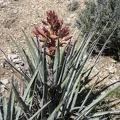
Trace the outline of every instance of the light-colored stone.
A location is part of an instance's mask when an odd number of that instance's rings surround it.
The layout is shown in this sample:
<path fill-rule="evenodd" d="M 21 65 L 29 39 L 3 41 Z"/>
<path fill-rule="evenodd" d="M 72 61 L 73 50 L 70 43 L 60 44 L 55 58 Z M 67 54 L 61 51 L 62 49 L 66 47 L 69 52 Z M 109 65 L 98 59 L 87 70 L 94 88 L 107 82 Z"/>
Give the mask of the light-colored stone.
<path fill-rule="evenodd" d="M 112 67 L 111 65 L 108 69 L 109 73 L 114 74 L 116 72 L 116 68 Z"/>
<path fill-rule="evenodd" d="M 0 82 L 1 80 L 2 84 L 6 85 L 7 84 L 9 83 L 8 79 L 1 79 Z"/>
<path fill-rule="evenodd" d="M 19 12 L 18 8 L 14 8 L 13 10 L 12 8 L 12 13 L 17 14 Z"/>
<path fill-rule="evenodd" d="M 8 54 L 8 59 L 12 60 L 15 59 L 19 58 L 19 56 L 15 54 Z"/>
<path fill-rule="evenodd" d="M 21 62 L 22 61 L 18 58 L 19 59 L 13 59 L 12 61 L 16 64 L 20 64 Z"/>

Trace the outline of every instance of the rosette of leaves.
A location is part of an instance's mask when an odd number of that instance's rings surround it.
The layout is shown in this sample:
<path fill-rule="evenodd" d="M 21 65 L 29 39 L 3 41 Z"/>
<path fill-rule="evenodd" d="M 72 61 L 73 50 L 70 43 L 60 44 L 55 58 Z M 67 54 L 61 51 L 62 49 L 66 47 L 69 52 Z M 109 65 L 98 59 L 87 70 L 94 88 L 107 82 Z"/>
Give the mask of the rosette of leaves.
<path fill-rule="evenodd" d="M 120 46 L 120 11 L 120 4 L 119 0 L 98 0 L 94 1 L 90 0 L 86 0 L 85 3 L 85 9 L 84 9 L 78 13 L 78 18 L 76 22 L 77 22 L 77 27 L 82 29 L 82 35 L 87 34 L 92 27 L 94 23 L 97 18 L 99 19 L 97 24 L 96 25 L 96 33 L 92 39 L 91 42 L 95 41 L 95 40 L 103 30 L 103 28 L 108 22 L 107 28 L 104 32 L 100 39 L 95 52 L 98 53 L 101 48 L 105 42 L 107 38 L 113 30 L 115 26 L 116 28 L 116 29 L 109 42 L 106 46 L 105 51 L 104 49 L 104 54 L 107 55 L 113 56 L 118 60 L 119 60 Z"/>
<path fill-rule="evenodd" d="M 86 68 L 86 66 L 95 47 L 99 39 L 96 40 L 91 48 L 90 52 L 86 56 L 86 50 L 89 43 L 94 34 L 94 29 L 90 31 L 87 37 L 84 37 L 80 45 L 75 45 L 79 39 L 79 37 L 72 43 L 69 37 L 66 36 L 70 35 L 64 32 L 64 38 L 61 34 L 64 29 L 57 27 L 56 32 L 52 30 L 56 30 L 50 27 L 51 26 L 56 23 L 60 25 L 59 19 L 57 17 L 57 22 L 50 22 L 48 18 L 56 18 L 55 12 L 47 12 L 47 20 L 43 23 L 51 28 L 50 31 L 36 27 L 34 32 L 37 38 L 30 40 L 24 32 L 26 44 L 28 45 L 29 50 L 30 54 L 28 55 L 15 41 L 11 36 L 13 42 L 16 46 L 22 59 L 27 67 L 27 72 L 21 70 L 21 71 L 14 67 L 11 61 L 8 59 L 5 60 L 11 67 L 14 73 L 22 83 L 22 91 L 20 94 L 20 90 L 15 86 L 16 81 L 13 76 L 12 87 L 10 94 L 9 100 L 7 103 L 5 98 L 0 97 L 1 108 L 0 111 L 0 119 L 8 120 L 5 118 L 20 120 L 26 119 L 33 120 L 45 119 L 50 120 L 70 119 L 77 120 L 106 118 L 106 114 L 108 116 L 111 114 L 119 113 L 120 111 L 102 111 L 96 109 L 100 102 L 106 97 L 113 91 L 120 86 L 119 82 L 110 89 L 108 89 L 110 85 L 96 91 L 100 83 L 105 79 L 99 80 L 101 81 L 96 80 L 94 81 L 90 76 L 91 73 L 99 58 L 99 57 L 104 49 L 106 44 L 109 40 L 113 33 L 109 36 L 107 41 L 102 48 L 99 54 L 96 58 L 92 65 L 91 65 Z M 55 48 L 51 54 L 50 48 L 51 46 Z M 70 41 L 66 42 L 66 37 Z M 66 45 L 63 45 L 63 41 L 65 41 Z M 41 42 L 44 44 L 41 46 Z M 92 80 L 92 84 L 88 84 L 91 82 Z M 103 34 L 101 32 L 100 36 Z M 100 93 L 104 92 L 104 94 Z"/>

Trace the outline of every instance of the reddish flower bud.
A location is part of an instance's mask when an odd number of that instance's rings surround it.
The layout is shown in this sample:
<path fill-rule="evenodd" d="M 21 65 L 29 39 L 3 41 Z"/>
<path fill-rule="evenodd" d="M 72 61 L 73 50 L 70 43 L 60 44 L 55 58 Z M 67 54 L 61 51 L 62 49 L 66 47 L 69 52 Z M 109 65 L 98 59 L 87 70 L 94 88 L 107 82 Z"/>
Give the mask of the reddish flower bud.
<path fill-rule="evenodd" d="M 59 20 L 60 25 L 62 26 L 63 24 L 63 20 L 61 20 L 63 19 Z"/>
<path fill-rule="evenodd" d="M 33 33 L 37 36 L 39 36 L 39 34 L 37 30 L 33 30 Z"/>
<path fill-rule="evenodd" d="M 49 49 L 50 53 L 52 51 L 54 51 L 57 49 L 55 47 L 51 46 Z"/>
<path fill-rule="evenodd" d="M 57 39 L 59 37 L 55 35 L 51 35 L 49 36 L 53 39 Z"/>
<path fill-rule="evenodd" d="M 41 20 L 43 24 L 48 26 L 49 25 L 46 21 L 42 20 Z"/>
<path fill-rule="evenodd" d="M 43 28 L 42 28 L 47 35 L 50 35 L 50 33 L 45 27 Z"/>
<path fill-rule="evenodd" d="M 41 35 L 44 37 L 46 36 L 44 30 L 39 27 L 40 26 L 35 26 L 36 31 Z"/>

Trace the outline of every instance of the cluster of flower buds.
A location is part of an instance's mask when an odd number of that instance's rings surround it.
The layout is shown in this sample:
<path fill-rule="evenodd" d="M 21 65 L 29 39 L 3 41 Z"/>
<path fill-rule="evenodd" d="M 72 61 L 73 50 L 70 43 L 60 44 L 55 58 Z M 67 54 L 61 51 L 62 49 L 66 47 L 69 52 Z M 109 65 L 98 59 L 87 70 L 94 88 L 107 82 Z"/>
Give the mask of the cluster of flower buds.
<path fill-rule="evenodd" d="M 40 27 L 36 25 L 34 30 L 33 33 L 38 37 L 40 37 L 40 41 L 42 42 L 46 42 L 46 47 L 48 48 L 47 55 L 52 56 L 54 56 L 56 48 L 56 40 L 59 39 L 60 46 L 64 46 L 62 45 L 66 43 L 66 41 L 70 40 L 72 36 L 69 36 L 70 32 L 69 28 L 65 26 L 66 27 L 62 27 L 63 25 L 63 21 L 62 19 L 58 19 L 58 17 L 55 13 L 54 11 L 48 11 L 47 14 L 47 19 L 46 21 L 42 20 L 42 23 L 47 27 L 40 28 Z"/>

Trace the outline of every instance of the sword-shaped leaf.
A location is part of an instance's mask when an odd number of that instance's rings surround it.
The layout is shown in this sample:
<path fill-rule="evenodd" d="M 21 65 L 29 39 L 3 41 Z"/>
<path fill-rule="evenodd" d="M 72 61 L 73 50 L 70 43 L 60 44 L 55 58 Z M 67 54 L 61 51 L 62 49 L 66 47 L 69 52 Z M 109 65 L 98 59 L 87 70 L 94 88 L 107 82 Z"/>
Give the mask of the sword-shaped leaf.
<path fill-rule="evenodd" d="M 11 89 L 9 98 L 8 102 L 7 111 L 7 120 L 13 120 L 13 119 L 15 115 L 15 110 L 14 112 L 15 107 L 14 106 L 15 100 L 15 96 L 13 92 L 12 91 Z"/>
<path fill-rule="evenodd" d="M 31 113 L 32 114 L 29 109 L 29 105 L 28 107 L 26 104 L 20 96 L 13 83 L 12 82 L 12 86 L 17 100 L 21 106 L 22 108 L 25 112 L 28 117 L 30 117 Z"/>

